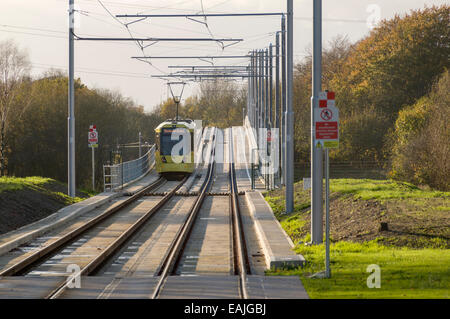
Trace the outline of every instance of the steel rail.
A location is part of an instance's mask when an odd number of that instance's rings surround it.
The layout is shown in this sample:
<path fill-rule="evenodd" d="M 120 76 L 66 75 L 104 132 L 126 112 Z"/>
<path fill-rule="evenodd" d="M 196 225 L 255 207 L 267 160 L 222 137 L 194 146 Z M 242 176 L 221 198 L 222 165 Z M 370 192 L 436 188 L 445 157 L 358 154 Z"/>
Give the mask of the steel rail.
<path fill-rule="evenodd" d="M 247 288 L 247 274 L 251 274 L 250 265 L 246 245 L 246 241 L 242 223 L 242 219 L 240 209 L 235 169 L 233 151 L 232 129 L 230 129 L 230 161 L 229 165 L 230 179 L 230 199 L 232 215 L 233 231 L 233 245 L 235 268 L 235 274 L 239 275 L 240 283 L 239 287 L 241 296 L 244 300 L 249 298 Z"/>
<path fill-rule="evenodd" d="M 168 193 L 152 208 L 142 216 L 113 242 L 99 255 L 83 268 L 79 273 L 72 275 L 73 276 L 87 276 L 99 269 L 101 265 L 103 265 L 105 261 L 120 249 L 126 241 L 140 229 L 146 222 L 150 218 L 166 204 L 175 194 L 178 189 L 184 184 L 187 179 L 187 175 L 181 182 Z M 68 279 L 66 282 L 61 284 L 48 295 L 45 299 L 56 299 L 64 292 L 71 282 Z"/>
<path fill-rule="evenodd" d="M 49 255 L 53 253 L 64 245 L 72 241 L 108 217 L 129 205 L 150 191 L 161 185 L 165 181 L 164 177 L 159 179 L 136 193 L 126 200 L 118 205 L 108 209 L 100 215 L 90 220 L 85 224 L 73 230 L 49 245 L 37 251 L 19 262 L 0 272 L 0 276 L 12 276 L 21 274 L 28 268 L 36 264 Z"/>
<path fill-rule="evenodd" d="M 156 285 L 151 298 L 154 299 L 158 298 L 164 284 L 169 275 L 173 275 L 181 258 L 182 254 L 187 242 L 187 240 L 192 230 L 198 213 L 203 203 L 213 180 L 213 174 L 215 167 L 215 147 L 212 148 L 210 162 L 208 165 L 207 177 L 203 183 L 199 194 L 191 208 L 187 217 L 183 225 L 178 231 L 170 247 L 167 252 L 163 262 L 158 269 L 156 273 L 160 277 Z M 216 136 L 214 133 L 213 137 L 213 147 L 216 143 Z"/>

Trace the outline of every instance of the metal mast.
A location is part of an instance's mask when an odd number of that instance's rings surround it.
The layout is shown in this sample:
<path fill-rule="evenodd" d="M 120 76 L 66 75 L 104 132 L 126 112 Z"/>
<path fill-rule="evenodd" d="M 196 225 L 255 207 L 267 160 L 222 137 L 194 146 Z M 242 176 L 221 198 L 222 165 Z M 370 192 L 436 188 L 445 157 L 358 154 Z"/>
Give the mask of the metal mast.
<path fill-rule="evenodd" d="M 288 0 L 287 3 L 287 106 L 285 118 L 286 122 L 286 161 L 285 165 L 286 171 L 286 191 L 285 195 L 286 199 L 286 213 L 292 213 L 294 209 L 294 200 L 293 196 L 294 190 L 293 183 L 294 185 L 294 154 L 293 135 L 294 131 L 293 94 L 293 0 Z"/>
<path fill-rule="evenodd" d="M 319 244 L 323 242 L 323 189 L 323 180 L 322 182 L 323 171 L 322 148 L 316 148 L 314 135 L 315 131 L 314 122 L 314 109 L 319 107 L 318 103 L 319 93 L 321 89 L 322 59 L 322 0 L 314 0 L 313 15 L 313 62 L 312 87 L 311 110 L 311 196 L 311 241 L 315 244 Z"/>
<path fill-rule="evenodd" d="M 75 175 L 75 125 L 74 102 L 74 31 L 74 0 L 69 0 L 69 60 L 68 103 L 68 195 L 71 197 L 75 197 L 76 192 Z"/>

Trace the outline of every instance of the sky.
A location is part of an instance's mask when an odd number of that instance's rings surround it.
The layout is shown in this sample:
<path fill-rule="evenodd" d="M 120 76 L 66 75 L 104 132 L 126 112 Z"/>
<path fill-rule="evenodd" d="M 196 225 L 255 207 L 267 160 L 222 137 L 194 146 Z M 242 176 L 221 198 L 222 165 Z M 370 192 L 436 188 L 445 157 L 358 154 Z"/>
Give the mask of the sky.
<path fill-rule="evenodd" d="M 146 111 L 150 111 L 161 102 L 170 97 L 166 80 L 150 77 L 173 72 L 168 66 L 191 65 L 209 65 L 205 61 L 188 59 L 150 60 L 152 65 L 130 58 L 144 55 L 135 42 L 75 41 L 75 75 L 90 87 L 114 90 L 144 106 Z M 236 38 L 245 40 L 224 49 L 216 42 L 158 42 L 144 49 L 146 56 L 169 56 L 246 55 L 250 50 L 267 48 L 270 43 L 275 43 L 275 32 L 280 30 L 280 16 L 264 16 L 260 17 L 208 17 L 205 24 L 183 18 L 154 18 L 129 24 L 128 28 L 134 37 L 197 38 Z M 0 41 L 13 38 L 19 47 L 28 51 L 34 77 L 52 68 L 68 71 L 68 0 L 0 0 Z M 75 34 L 85 37 L 130 37 L 125 24 L 137 20 L 129 18 L 116 19 L 116 14 L 174 14 L 286 12 L 286 1 L 271 0 L 84 0 L 75 0 L 76 17 Z M 355 42 L 369 34 L 370 30 L 379 20 L 392 18 L 396 14 L 403 15 L 413 9 L 419 9 L 425 6 L 448 4 L 449 0 L 323 0 L 323 46 L 338 35 L 346 35 L 351 42 Z M 294 0 L 294 62 L 303 59 L 312 44 L 312 33 L 313 0 Z M 248 65 L 247 59 L 215 59 L 216 65 Z M 198 84 L 189 83 L 184 90 L 183 99 L 197 92 Z"/>

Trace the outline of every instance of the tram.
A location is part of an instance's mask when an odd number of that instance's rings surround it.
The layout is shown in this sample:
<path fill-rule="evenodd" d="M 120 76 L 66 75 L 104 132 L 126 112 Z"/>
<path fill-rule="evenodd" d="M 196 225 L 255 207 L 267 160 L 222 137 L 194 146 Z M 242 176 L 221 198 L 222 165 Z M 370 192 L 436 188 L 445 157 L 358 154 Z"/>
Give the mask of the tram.
<path fill-rule="evenodd" d="M 192 173 L 195 165 L 194 160 L 194 143 L 195 121 L 188 119 L 180 119 L 176 120 L 167 120 L 158 125 L 155 130 L 156 136 L 156 146 L 155 155 L 156 169 L 159 174 L 167 177 L 170 176 L 184 175 Z"/>

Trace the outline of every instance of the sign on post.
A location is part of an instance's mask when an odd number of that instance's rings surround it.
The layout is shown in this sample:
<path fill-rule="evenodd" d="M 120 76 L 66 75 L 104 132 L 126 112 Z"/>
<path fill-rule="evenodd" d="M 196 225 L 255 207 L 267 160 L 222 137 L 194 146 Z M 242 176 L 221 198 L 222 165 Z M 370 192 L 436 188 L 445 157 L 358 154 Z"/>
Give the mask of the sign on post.
<path fill-rule="evenodd" d="M 91 125 L 88 134 L 88 146 L 92 148 L 94 148 L 98 147 L 98 132 L 96 131 L 96 127 L 95 125 Z"/>
<path fill-rule="evenodd" d="M 90 125 L 89 131 L 88 134 L 88 145 L 92 150 L 92 189 L 95 190 L 95 164 L 94 149 L 98 147 L 98 133 L 96 129 L 96 125 Z"/>
<path fill-rule="evenodd" d="M 335 105 L 335 96 L 334 92 L 321 92 L 319 95 L 319 108 L 314 109 L 315 143 L 315 147 L 332 148 L 337 148 L 339 145 L 339 112 Z"/>
<path fill-rule="evenodd" d="M 268 143 L 272 142 L 272 134 L 271 130 L 267 130 L 267 142 L 270 142 Z"/>
<path fill-rule="evenodd" d="M 329 148 L 337 148 L 339 145 L 339 112 L 335 105 L 335 92 L 319 92 L 319 108 L 314 109 L 315 143 L 315 147 L 323 147 L 325 150 L 325 179 L 326 183 L 325 190 L 325 208 L 326 212 L 325 221 L 326 228 L 325 259 L 325 264 L 326 268 L 324 276 L 326 278 L 331 278 L 330 257 L 330 228 L 329 205 L 330 189 Z"/>

